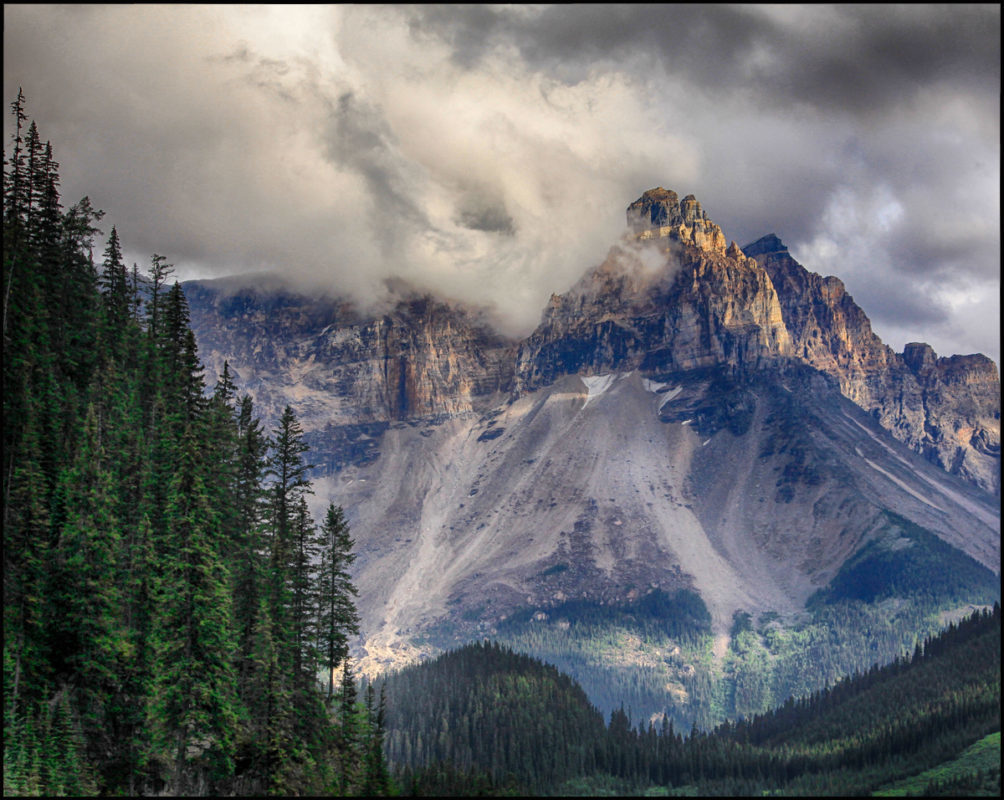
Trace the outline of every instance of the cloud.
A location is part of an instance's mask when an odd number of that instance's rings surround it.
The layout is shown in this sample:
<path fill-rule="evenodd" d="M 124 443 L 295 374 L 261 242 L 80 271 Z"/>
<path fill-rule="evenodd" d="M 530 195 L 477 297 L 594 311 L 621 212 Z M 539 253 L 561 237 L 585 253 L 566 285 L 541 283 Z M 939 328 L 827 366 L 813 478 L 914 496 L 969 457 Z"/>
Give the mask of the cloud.
<path fill-rule="evenodd" d="M 145 265 L 153 252 L 167 254 L 182 277 L 271 269 L 314 286 L 375 301 L 391 275 L 472 303 L 492 304 L 508 333 L 532 330 L 550 293 L 565 291 L 620 239 L 626 205 L 657 184 L 698 198 L 710 216 L 740 245 L 775 230 L 810 270 L 839 275 L 892 346 L 927 337 L 940 353 L 948 346 L 998 356 L 999 296 L 999 8 L 988 6 L 586 6 L 5 6 L 4 92 L 10 100 L 23 85 L 30 113 L 57 152 L 67 203 L 86 193 L 118 228 L 129 258 Z"/>

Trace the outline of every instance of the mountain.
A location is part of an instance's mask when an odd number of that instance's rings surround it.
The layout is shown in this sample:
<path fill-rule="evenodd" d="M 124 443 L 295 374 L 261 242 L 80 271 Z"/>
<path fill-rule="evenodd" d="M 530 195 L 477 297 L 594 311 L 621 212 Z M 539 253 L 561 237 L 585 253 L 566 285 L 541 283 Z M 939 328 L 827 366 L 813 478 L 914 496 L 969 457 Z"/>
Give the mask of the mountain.
<path fill-rule="evenodd" d="M 647 192 L 627 209 L 627 232 L 604 259 L 565 294 L 551 297 L 537 329 L 520 342 L 494 332 L 482 311 L 397 284 L 385 308 L 364 312 L 350 302 L 240 278 L 186 284 L 193 328 L 210 378 L 228 361 L 239 386 L 253 394 L 259 413 L 274 420 L 287 402 L 295 408 L 311 445 L 318 501 L 343 504 L 357 541 L 356 577 L 365 638 L 363 666 L 373 669 L 412 660 L 447 643 L 490 634 L 527 611 L 544 614 L 571 601 L 624 609 L 652 594 L 692 593 L 707 607 L 718 659 L 726 653 L 735 615 L 773 612 L 788 623 L 803 618 L 808 599 L 828 585 L 855 555 L 878 548 L 903 556 L 920 540 L 906 533 L 916 527 L 989 575 L 999 572 L 999 380 L 994 363 L 979 355 L 938 359 L 926 345 L 912 345 L 899 355 L 881 343 L 838 279 L 815 276 L 796 263 L 774 236 L 742 249 L 730 243 L 695 200 L 661 188 Z"/>

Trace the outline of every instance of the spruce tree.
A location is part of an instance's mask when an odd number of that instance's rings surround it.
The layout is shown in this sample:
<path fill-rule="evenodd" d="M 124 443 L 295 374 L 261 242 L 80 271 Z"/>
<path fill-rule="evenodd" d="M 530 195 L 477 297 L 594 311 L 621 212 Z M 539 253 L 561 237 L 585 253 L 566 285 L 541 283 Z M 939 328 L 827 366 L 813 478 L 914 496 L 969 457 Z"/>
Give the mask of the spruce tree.
<path fill-rule="evenodd" d="M 316 678 L 320 588 L 315 566 L 319 540 L 306 502 L 310 489 L 302 430 L 287 407 L 271 449 L 247 396 L 235 407 L 236 387 L 227 365 L 213 396 L 207 397 L 181 285 L 164 286 L 172 267 L 154 254 L 150 290 L 144 299 L 135 266 L 130 286 L 122 260 L 122 243 L 113 227 L 98 274 L 91 251 L 101 215 L 86 197 L 63 213 L 60 204 L 58 166 L 51 147 L 28 121 L 21 93 L 14 105 L 14 154 L 5 160 L 3 191 L 4 393 L 3 435 L 4 611 L 4 793 L 200 794 L 317 793 L 332 784 L 329 753 L 336 729 L 351 743 L 343 786 L 359 790 L 368 722 L 359 716 L 349 664 L 342 692 L 352 710 L 337 729 L 324 711 Z M 351 583 L 328 583 L 341 590 L 344 633 L 356 630 Z M 351 540 L 345 539 L 342 568 L 351 563 Z"/>
<path fill-rule="evenodd" d="M 102 334 L 110 355 L 121 359 L 123 343 L 131 313 L 132 297 L 128 284 L 126 269 L 122 257 L 121 244 L 115 227 L 113 225 L 105 250 L 100 283 L 102 290 Z"/>
<path fill-rule="evenodd" d="M 236 678 L 231 660 L 233 641 L 229 571 L 219 554 L 218 514 L 209 504 L 205 483 L 198 468 L 197 439 L 194 429 L 183 440 L 180 467 L 170 487 L 166 512 L 167 533 L 159 552 L 161 579 L 157 588 L 157 618 L 155 622 L 155 700 L 152 717 L 158 752 L 170 776 L 171 792 L 179 794 L 210 792 L 212 784 L 232 776 L 236 720 Z"/>
<path fill-rule="evenodd" d="M 359 620 L 353 599 L 358 594 L 348 571 L 356 557 L 353 551 L 354 544 L 342 508 L 330 503 L 320 530 L 320 562 L 317 580 L 318 589 L 317 594 L 318 617 L 317 628 L 320 664 L 328 670 L 327 700 L 330 704 L 334 694 L 334 672 L 347 656 L 349 636 L 359 635 Z"/>
<path fill-rule="evenodd" d="M 76 700 L 91 753 L 95 757 L 115 746 L 105 738 L 110 732 L 109 707 L 119 679 L 119 663 L 123 642 L 121 623 L 122 596 L 117 561 L 121 531 L 115 514 L 114 487 L 100 433 L 100 425 L 95 405 L 88 405 L 79 449 L 73 463 L 61 476 L 58 501 L 64 510 L 65 519 L 59 531 L 49 592 L 51 613 L 49 624 L 51 659 L 57 673 L 68 671 L 79 677 Z"/>

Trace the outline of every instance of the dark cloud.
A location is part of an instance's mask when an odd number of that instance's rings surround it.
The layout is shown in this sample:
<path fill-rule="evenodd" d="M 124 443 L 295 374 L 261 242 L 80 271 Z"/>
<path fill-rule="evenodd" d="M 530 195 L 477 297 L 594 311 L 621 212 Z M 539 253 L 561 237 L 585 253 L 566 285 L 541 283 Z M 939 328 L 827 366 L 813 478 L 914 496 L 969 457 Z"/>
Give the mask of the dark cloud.
<path fill-rule="evenodd" d="M 486 196 L 483 192 L 475 190 L 469 193 L 461 199 L 458 207 L 457 222 L 468 229 L 503 234 L 511 237 L 516 234 L 515 222 L 506 210 L 503 201 Z"/>
<path fill-rule="evenodd" d="M 387 125 L 379 109 L 347 91 L 339 95 L 335 103 L 330 106 L 329 130 L 326 138 L 327 154 L 339 165 L 355 171 L 365 179 L 373 207 L 370 220 L 387 255 L 393 257 L 400 243 L 396 233 L 404 227 L 427 229 L 432 227 L 426 215 L 413 198 L 413 190 L 410 190 L 406 164 L 396 157 L 394 135 Z"/>
<path fill-rule="evenodd" d="M 760 101 L 784 106 L 801 103 L 831 111 L 880 112 L 908 101 L 932 81 L 965 82 L 970 89 L 996 93 L 1000 77 L 1000 12 L 995 6 L 865 6 L 767 8 L 748 5 L 687 4 L 591 4 L 579 6 L 546 6 L 536 12 L 504 6 L 424 6 L 408 8 L 411 29 L 416 36 L 437 36 L 450 44 L 455 62 L 474 69 L 490 51 L 513 45 L 529 63 L 570 81 L 580 80 L 593 71 L 635 60 L 641 67 L 675 75 L 702 89 L 755 95 Z"/>

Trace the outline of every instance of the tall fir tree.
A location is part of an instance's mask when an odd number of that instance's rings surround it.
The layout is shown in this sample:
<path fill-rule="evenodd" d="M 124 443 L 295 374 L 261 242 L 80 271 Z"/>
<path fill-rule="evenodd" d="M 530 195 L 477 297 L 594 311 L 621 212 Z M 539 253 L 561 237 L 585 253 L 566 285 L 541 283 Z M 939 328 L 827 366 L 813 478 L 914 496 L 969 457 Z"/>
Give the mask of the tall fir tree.
<path fill-rule="evenodd" d="M 157 750 L 170 777 L 170 792 L 178 794 L 203 794 L 211 792 L 214 785 L 232 777 L 237 708 L 236 678 L 231 658 L 233 638 L 229 570 L 220 556 L 218 514 L 209 503 L 205 483 L 199 469 L 197 432 L 192 429 L 184 439 L 179 469 L 172 482 L 168 496 L 166 536 L 159 549 L 161 579 L 157 587 L 157 617 L 155 623 L 155 700 L 152 711 Z"/>
<path fill-rule="evenodd" d="M 357 591 L 350 577 L 349 570 L 356 557 L 353 551 L 354 545 L 342 507 L 330 503 L 319 531 L 320 561 L 317 580 L 317 635 L 320 664 L 328 670 L 327 698 L 330 703 L 334 695 L 334 676 L 337 668 L 347 656 L 350 637 L 359 634 L 359 620 L 354 601 Z"/>

